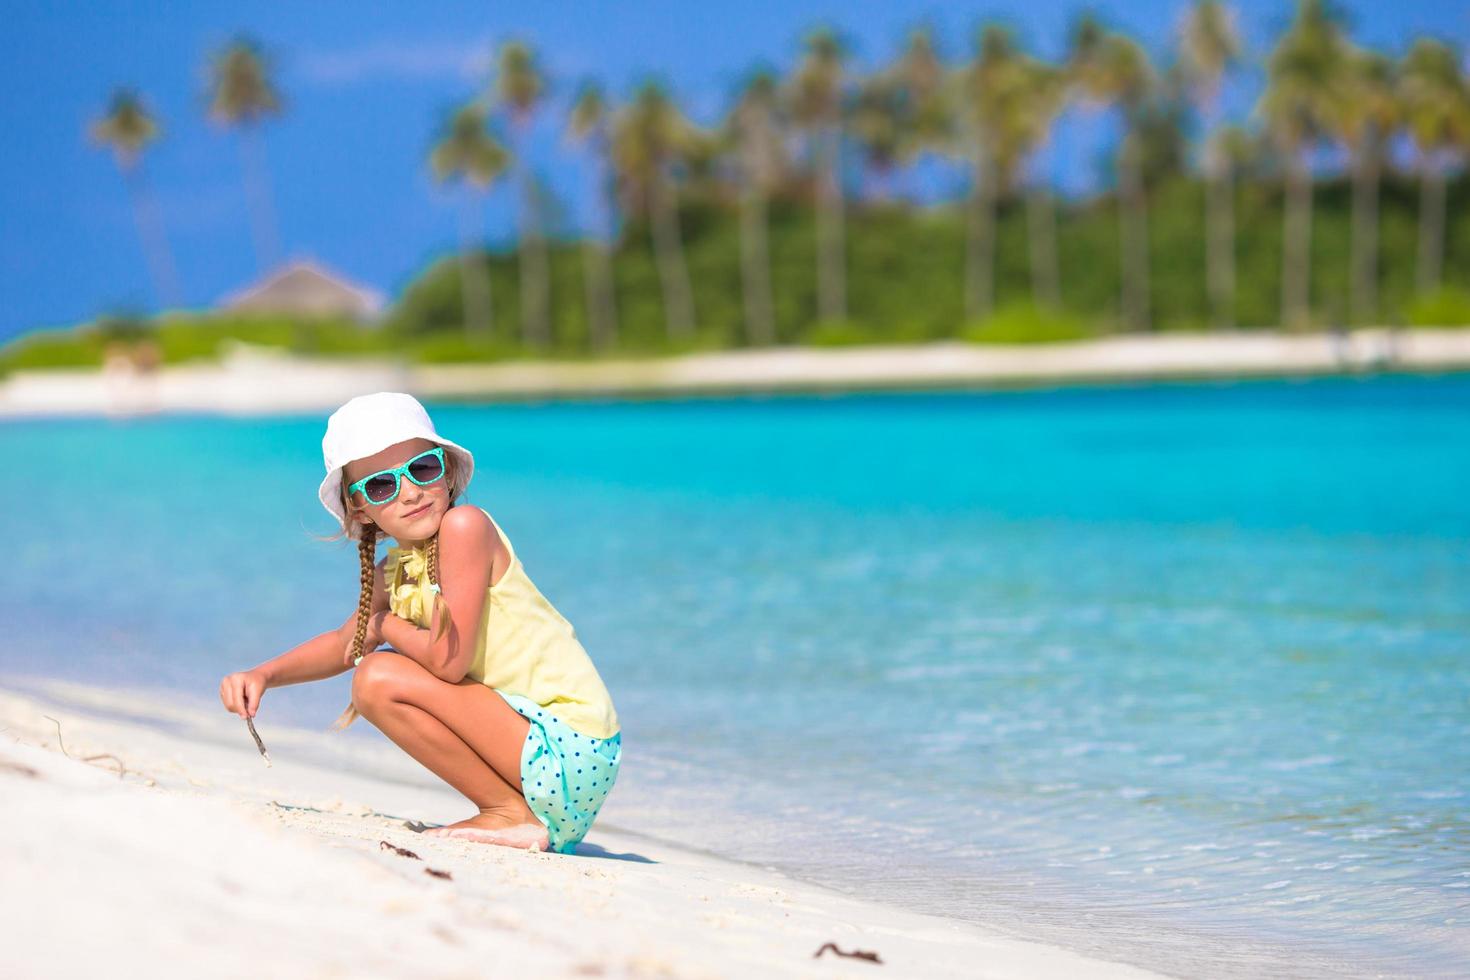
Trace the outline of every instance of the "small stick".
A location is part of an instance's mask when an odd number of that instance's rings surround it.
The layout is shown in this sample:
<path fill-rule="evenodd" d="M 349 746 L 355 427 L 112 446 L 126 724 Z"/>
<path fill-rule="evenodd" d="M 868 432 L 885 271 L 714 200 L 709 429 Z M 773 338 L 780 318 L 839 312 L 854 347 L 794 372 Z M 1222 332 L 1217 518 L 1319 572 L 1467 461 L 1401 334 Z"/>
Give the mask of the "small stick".
<path fill-rule="evenodd" d="M 13 772 L 33 778 L 40 778 L 40 773 L 32 767 L 19 763 L 4 759 L 0 759 L 0 772 Z"/>
<path fill-rule="evenodd" d="M 829 949 L 839 957 L 863 959 L 881 965 L 882 961 L 876 952 L 857 950 L 846 952 L 840 949 L 835 943 L 827 942 L 814 954 L 814 958 L 818 958 Z"/>
<path fill-rule="evenodd" d="M 120 780 L 128 770 L 122 760 L 110 753 L 101 753 L 81 758 L 80 761 L 89 762 L 99 759 L 111 759 L 119 765 L 118 773 Z M 59 721 L 48 715 L 42 715 L 53 722 L 57 729 L 59 746 L 64 756 L 68 758 L 73 758 L 66 749 L 62 738 L 61 725 Z"/>
<path fill-rule="evenodd" d="M 318 808 L 306 806 L 299 806 L 282 804 L 277 801 L 271 800 L 272 804 L 282 809 L 289 810 L 295 810 L 322 813 L 327 812 Z"/>
<path fill-rule="evenodd" d="M 60 749 L 64 756 L 71 758 L 65 747 L 62 737 L 60 722 L 54 718 L 48 715 L 42 715 L 47 719 L 52 721 L 56 725 Z"/>
<path fill-rule="evenodd" d="M 261 755 L 264 759 L 268 768 L 272 766 L 270 758 L 253 724 L 253 719 L 247 716 L 246 719 L 249 730 Z"/>

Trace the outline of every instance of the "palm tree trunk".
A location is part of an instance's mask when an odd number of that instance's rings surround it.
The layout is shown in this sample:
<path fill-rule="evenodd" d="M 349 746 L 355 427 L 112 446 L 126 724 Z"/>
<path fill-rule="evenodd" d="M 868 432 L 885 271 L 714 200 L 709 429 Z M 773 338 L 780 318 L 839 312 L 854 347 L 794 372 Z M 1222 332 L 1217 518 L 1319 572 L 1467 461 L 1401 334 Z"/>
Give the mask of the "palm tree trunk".
<path fill-rule="evenodd" d="M 540 216 L 539 195 L 534 178 L 524 163 L 523 154 L 516 154 L 522 193 L 522 220 L 519 255 L 519 296 L 523 336 L 526 345 L 543 350 L 549 345 L 550 333 L 548 318 L 549 296 L 548 256 Z"/>
<path fill-rule="evenodd" d="M 1370 144 L 1360 148 L 1353 167 L 1351 270 L 1351 302 L 1352 320 L 1362 325 L 1376 320 L 1378 263 L 1377 253 L 1379 170 L 1377 147 Z"/>
<path fill-rule="evenodd" d="M 478 195 L 466 194 L 461 212 L 461 228 L 460 271 L 462 300 L 464 309 L 466 338 L 472 343 L 479 342 L 488 344 L 493 337 L 493 311 L 489 273 L 483 262 L 477 259 L 475 253 L 479 244 L 476 240 L 480 234 L 479 222 Z"/>
<path fill-rule="evenodd" d="M 261 272 L 272 270 L 279 260 L 279 239 L 262 139 L 256 125 L 244 124 L 240 133 L 240 145 L 255 248 L 258 266 Z"/>
<path fill-rule="evenodd" d="M 742 193 L 741 206 L 741 262 L 743 299 L 748 343 L 752 346 L 765 346 L 775 342 L 767 235 L 767 210 L 765 195 L 754 186 L 747 186 Z"/>
<path fill-rule="evenodd" d="M 1299 152 L 1288 154 L 1285 176 L 1285 196 L 1281 315 L 1283 328 L 1291 329 L 1303 326 L 1309 320 L 1309 255 L 1312 205 L 1311 180 Z"/>
<path fill-rule="evenodd" d="M 1051 205 L 1051 199 L 1045 188 L 1033 184 L 1027 192 L 1027 217 L 1033 299 L 1038 307 L 1055 310 L 1060 303 L 1055 232 L 1055 215 Z"/>
<path fill-rule="evenodd" d="M 992 313 L 994 306 L 995 196 L 991 173 L 987 172 L 982 152 L 977 149 L 972 166 L 972 177 L 966 217 L 965 309 L 969 320 L 982 320 Z"/>
<path fill-rule="evenodd" d="M 1423 161 L 1419 226 L 1418 252 L 1416 274 L 1416 287 L 1421 294 L 1437 289 L 1441 280 L 1445 217 L 1445 177 L 1438 160 L 1432 155 L 1426 155 Z"/>
<path fill-rule="evenodd" d="M 124 166 L 124 174 L 133 200 L 135 220 L 158 301 L 165 308 L 176 308 L 183 304 L 176 267 L 163 225 L 160 210 L 139 165 L 132 163 Z"/>
<path fill-rule="evenodd" d="M 1124 139 L 1120 162 L 1120 242 L 1123 262 L 1121 304 L 1125 322 L 1130 329 L 1145 330 L 1149 328 L 1149 270 L 1146 203 L 1141 178 L 1138 141 L 1131 131 Z"/>
<path fill-rule="evenodd" d="M 648 197 L 652 235 L 664 303 L 667 333 L 671 340 L 680 341 L 690 339 L 695 333 L 694 311 L 686 261 L 684 257 L 677 212 L 669 194 L 664 175 L 659 172 L 649 182 Z"/>
<path fill-rule="evenodd" d="M 616 344 L 617 328 L 610 255 L 607 242 L 589 237 L 583 244 L 585 299 L 588 312 L 590 337 L 592 348 L 600 350 L 610 349 Z"/>
<path fill-rule="evenodd" d="M 1218 152 L 1211 152 L 1207 160 L 1206 216 L 1207 283 L 1214 323 L 1217 329 L 1231 329 L 1234 325 L 1235 262 L 1233 179 L 1228 162 L 1219 158 Z"/>
<path fill-rule="evenodd" d="M 594 346 L 606 350 L 616 345 L 618 333 L 618 324 L 615 283 L 612 262 L 614 239 L 612 223 L 613 205 L 608 189 L 605 166 L 605 155 L 599 150 L 599 164 L 596 187 L 597 233 L 588 241 L 584 251 L 584 266 L 586 273 L 586 297 L 589 313 L 589 329 Z"/>
<path fill-rule="evenodd" d="M 846 318 L 845 287 L 845 236 L 839 153 L 841 135 L 836 125 L 827 128 L 820 138 L 820 170 L 818 179 L 817 218 L 819 298 L 819 317 L 823 320 L 842 320 Z"/>

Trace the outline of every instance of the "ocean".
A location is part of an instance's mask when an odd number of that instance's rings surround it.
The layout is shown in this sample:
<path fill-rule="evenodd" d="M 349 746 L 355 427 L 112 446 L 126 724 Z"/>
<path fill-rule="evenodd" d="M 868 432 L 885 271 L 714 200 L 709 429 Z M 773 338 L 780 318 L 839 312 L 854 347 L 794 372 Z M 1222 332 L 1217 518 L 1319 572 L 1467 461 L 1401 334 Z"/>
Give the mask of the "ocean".
<path fill-rule="evenodd" d="M 613 695 L 624 731 L 625 764 L 601 821 L 846 891 L 1189 977 L 1455 975 L 1470 956 L 1470 374 L 1048 388 L 1044 389 L 428 406 L 440 431 L 475 452 L 477 471 L 465 500 L 494 514 L 540 589 L 571 620 Z M 218 706 L 218 681 L 339 624 L 357 603 L 356 551 L 312 538 L 334 529 L 316 498 L 325 414 L 255 419 L 198 416 L 6 421 L 0 435 L 15 498 L 0 683 L 43 677 L 164 690 L 186 702 Z M 346 702 L 351 675 L 267 692 L 257 723 L 325 728 Z M 387 743 L 368 722 L 328 737 Z"/>

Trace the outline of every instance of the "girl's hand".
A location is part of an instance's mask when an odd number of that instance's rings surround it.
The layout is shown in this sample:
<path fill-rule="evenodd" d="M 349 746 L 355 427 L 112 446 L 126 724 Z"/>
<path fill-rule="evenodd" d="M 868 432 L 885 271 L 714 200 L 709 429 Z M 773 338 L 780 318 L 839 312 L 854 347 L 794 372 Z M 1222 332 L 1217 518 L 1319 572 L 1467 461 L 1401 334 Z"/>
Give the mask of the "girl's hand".
<path fill-rule="evenodd" d="M 362 654 L 365 658 L 367 653 L 374 651 L 385 642 L 382 633 L 384 620 L 391 613 L 385 609 L 372 614 L 368 619 L 367 628 L 362 647 Z M 349 640 L 343 654 L 343 664 L 353 666 L 353 643 Z"/>
<path fill-rule="evenodd" d="M 258 710 L 261 698 L 267 686 L 265 677 L 256 670 L 231 673 L 221 681 L 220 690 L 221 699 L 226 709 L 245 718 L 253 718 Z"/>

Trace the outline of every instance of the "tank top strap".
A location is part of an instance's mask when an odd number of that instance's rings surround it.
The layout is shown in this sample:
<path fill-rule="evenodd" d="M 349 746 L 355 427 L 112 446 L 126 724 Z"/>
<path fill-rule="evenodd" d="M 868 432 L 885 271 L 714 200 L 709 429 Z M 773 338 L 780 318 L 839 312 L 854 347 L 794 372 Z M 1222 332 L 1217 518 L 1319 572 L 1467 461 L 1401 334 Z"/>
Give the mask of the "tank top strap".
<path fill-rule="evenodd" d="M 507 550 L 510 560 L 507 566 L 507 570 L 517 562 L 516 552 L 508 536 L 484 507 L 478 507 L 491 521 L 492 525 L 495 529 L 497 534 Z"/>

